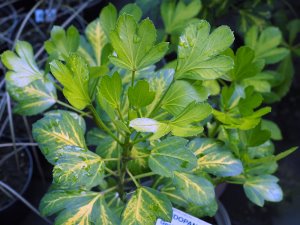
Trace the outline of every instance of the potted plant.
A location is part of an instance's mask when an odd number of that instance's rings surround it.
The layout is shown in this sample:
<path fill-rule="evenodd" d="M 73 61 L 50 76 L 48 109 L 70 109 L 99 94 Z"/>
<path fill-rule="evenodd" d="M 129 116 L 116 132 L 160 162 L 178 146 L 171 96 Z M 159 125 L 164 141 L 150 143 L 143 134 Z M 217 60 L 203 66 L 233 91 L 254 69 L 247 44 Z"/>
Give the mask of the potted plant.
<path fill-rule="evenodd" d="M 155 66 L 168 52 L 168 42 L 162 41 L 157 43 L 157 33 L 154 25 L 149 18 L 141 20 L 142 12 L 135 4 L 127 4 L 119 12 L 111 3 L 101 10 L 100 17 L 90 23 L 82 36 L 73 25 L 66 30 L 57 26 L 52 29 L 50 38 L 44 45 L 49 57 L 44 70 L 39 69 L 35 61 L 31 44 L 20 40 L 16 46 L 16 52 L 5 51 L 0 58 L 8 70 L 6 76 L 7 88 L 16 103 L 15 112 L 24 115 L 44 114 L 43 118 L 33 124 L 33 136 L 46 158 L 53 166 L 53 184 L 41 202 L 40 209 L 44 216 L 57 215 L 55 224 L 155 224 L 157 220 L 171 221 L 174 206 L 198 217 L 213 216 L 218 209 L 214 187 L 225 182 L 243 185 L 247 197 L 256 204 L 262 206 L 266 200 L 276 202 L 282 200 L 282 191 L 274 174 L 277 168 L 277 161 L 293 152 L 296 147 L 274 156 L 274 147 L 271 140 L 278 138 L 278 127 L 271 121 L 261 118 L 272 110 L 267 106 L 262 107 L 263 99 L 267 97 L 257 84 L 262 81 L 270 85 L 277 80 L 273 73 L 266 75 L 263 70 L 267 64 L 276 63 L 289 55 L 288 49 L 278 47 L 278 30 L 272 27 L 260 32 L 255 26 L 247 33 L 245 46 L 240 47 L 236 52 L 230 49 L 234 41 L 234 34 L 228 26 L 222 26 L 212 29 L 207 21 L 198 19 L 189 24 L 179 23 L 184 29 L 178 40 L 177 58 L 160 68 Z M 163 15 L 164 25 L 174 21 L 174 14 Z M 57 91 L 61 91 L 67 102 L 59 100 Z M 270 43 L 266 42 L 266 37 L 277 37 Z M 277 54 L 268 54 L 271 50 Z M 59 109 L 58 105 L 68 110 Z"/>

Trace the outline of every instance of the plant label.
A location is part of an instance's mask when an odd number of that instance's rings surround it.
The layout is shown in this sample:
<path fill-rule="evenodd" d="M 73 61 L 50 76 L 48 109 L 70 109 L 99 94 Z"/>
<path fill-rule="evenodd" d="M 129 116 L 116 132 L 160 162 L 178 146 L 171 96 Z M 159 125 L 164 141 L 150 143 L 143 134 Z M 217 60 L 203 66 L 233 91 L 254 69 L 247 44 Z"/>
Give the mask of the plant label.
<path fill-rule="evenodd" d="M 164 220 L 159 219 L 157 220 L 156 225 L 212 225 L 208 223 L 195 217 L 188 214 L 175 208 L 173 208 L 173 214 L 171 223 L 163 221 Z"/>

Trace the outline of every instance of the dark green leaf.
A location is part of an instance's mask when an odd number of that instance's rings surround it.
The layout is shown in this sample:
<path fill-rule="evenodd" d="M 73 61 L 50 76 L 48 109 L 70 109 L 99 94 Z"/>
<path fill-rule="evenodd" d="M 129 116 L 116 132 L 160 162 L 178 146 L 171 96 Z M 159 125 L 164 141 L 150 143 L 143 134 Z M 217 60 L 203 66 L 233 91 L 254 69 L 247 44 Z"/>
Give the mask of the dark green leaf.
<path fill-rule="evenodd" d="M 152 150 L 149 159 L 149 166 L 151 170 L 160 175 L 170 177 L 173 175 L 173 171 L 189 171 L 196 167 L 196 158 L 192 152 L 186 147 L 188 141 L 185 139 L 177 137 L 169 137 L 162 141 L 155 144 Z"/>
<path fill-rule="evenodd" d="M 106 101 L 114 108 L 119 108 L 120 106 L 120 99 L 122 91 L 122 81 L 120 76 L 117 72 L 115 73 L 114 73 L 112 77 L 111 77 L 107 75 L 102 78 L 98 92 L 97 98 L 105 98 Z"/>
<path fill-rule="evenodd" d="M 129 87 L 128 92 L 128 97 L 130 102 L 134 107 L 139 108 L 144 107 L 148 105 L 153 101 L 155 96 L 155 92 L 149 90 L 149 84 L 148 82 L 144 80 L 139 80 L 134 87 Z"/>

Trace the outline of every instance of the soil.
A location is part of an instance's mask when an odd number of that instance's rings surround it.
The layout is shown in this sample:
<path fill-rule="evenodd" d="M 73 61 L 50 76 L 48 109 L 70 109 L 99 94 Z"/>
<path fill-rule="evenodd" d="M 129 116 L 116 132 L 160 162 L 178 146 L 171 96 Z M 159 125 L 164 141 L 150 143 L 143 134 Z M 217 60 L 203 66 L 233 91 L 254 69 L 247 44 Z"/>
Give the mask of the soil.
<path fill-rule="evenodd" d="M 22 194 L 24 191 L 24 187 L 29 177 L 31 172 L 29 171 L 33 168 L 30 169 L 30 162 L 28 158 L 28 155 L 23 151 L 19 151 L 16 156 L 13 156 L 8 159 L 1 165 L 0 166 L 0 180 L 7 184 L 12 188 L 17 191 L 17 192 Z M 11 203 L 14 199 L 15 198 L 8 197 L 4 192 L 0 191 L 0 209 L 6 206 Z M 1 149 L 0 154 L 0 160 L 7 154 L 12 151 L 11 147 L 6 149 Z"/>

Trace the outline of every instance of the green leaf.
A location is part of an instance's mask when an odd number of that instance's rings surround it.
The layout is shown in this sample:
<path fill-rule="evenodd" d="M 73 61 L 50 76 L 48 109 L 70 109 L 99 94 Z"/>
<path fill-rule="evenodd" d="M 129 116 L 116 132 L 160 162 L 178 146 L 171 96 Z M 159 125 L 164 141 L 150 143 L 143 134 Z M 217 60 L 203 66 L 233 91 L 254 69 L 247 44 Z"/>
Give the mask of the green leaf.
<path fill-rule="evenodd" d="M 149 166 L 152 171 L 162 176 L 171 177 L 174 171 L 189 171 L 196 167 L 196 158 L 192 152 L 186 147 L 188 141 L 185 139 L 177 137 L 169 137 L 160 142 L 156 143 L 151 151 L 149 159 Z"/>
<path fill-rule="evenodd" d="M 187 24 L 191 22 L 193 17 L 197 16 L 202 6 L 201 1 L 199 0 L 192 0 L 189 4 L 185 4 L 184 0 L 180 0 L 177 4 L 175 0 L 170 1 L 166 0 L 164 0 L 162 4 L 160 9 L 166 32 L 166 33 L 170 34 L 174 33 L 176 34 L 180 34 L 183 30 Z"/>
<path fill-rule="evenodd" d="M 51 31 L 51 39 L 47 40 L 44 45 L 44 46 L 46 50 L 49 55 L 55 55 L 59 58 L 58 59 L 66 61 L 69 57 L 71 53 L 75 53 L 77 50 L 79 46 L 80 42 L 80 36 L 78 31 L 74 26 L 70 26 L 66 32 L 62 27 L 58 26 L 53 26 L 52 30 Z"/>
<path fill-rule="evenodd" d="M 115 72 L 112 77 L 111 77 L 107 75 L 102 78 L 98 92 L 97 98 L 103 98 L 114 108 L 119 108 L 120 106 L 120 98 L 122 91 L 122 81 L 120 75 L 116 72 Z"/>
<path fill-rule="evenodd" d="M 178 190 L 181 195 L 188 201 L 197 205 L 202 206 L 210 204 L 214 199 L 215 198 L 214 187 L 209 181 L 202 177 L 190 174 L 178 172 L 174 172 L 174 176 L 173 181 L 175 186 Z"/>
<path fill-rule="evenodd" d="M 282 190 L 281 189 L 279 185 L 277 184 L 278 180 L 279 179 L 274 176 L 270 175 L 263 175 L 259 176 L 248 178 L 244 184 L 244 190 L 248 199 L 254 203 L 259 206 L 263 206 L 265 201 L 278 202 L 282 200 L 283 196 Z"/>
<path fill-rule="evenodd" d="M 139 187 L 135 192 L 129 201 L 122 215 L 122 225 L 151 225 L 155 224 L 156 220 L 159 218 L 165 221 L 170 222 L 172 218 L 172 206 L 170 202 L 166 196 L 155 190 L 151 188 L 145 187 Z"/>
<path fill-rule="evenodd" d="M 210 34 L 210 26 L 207 21 L 201 20 L 200 22 L 190 25 L 185 29 L 184 34 L 180 38 L 178 50 L 178 63 L 177 70 L 175 74 L 176 79 L 208 80 L 217 79 L 233 68 L 233 61 L 229 56 L 220 55 L 223 51 L 230 47 L 234 40 L 233 32 L 226 26 L 221 26 L 216 29 Z"/>
<path fill-rule="evenodd" d="M 100 19 L 97 19 L 88 24 L 88 25 L 85 30 L 85 34 L 93 49 L 94 54 L 96 61 L 96 65 L 100 66 L 101 65 L 101 61 L 102 51 L 104 47 L 107 42 L 107 39 L 100 22 Z"/>
<path fill-rule="evenodd" d="M 88 66 L 83 58 L 78 54 L 73 54 L 69 55 L 71 56 L 67 59 L 67 63 L 66 65 L 59 61 L 55 60 L 50 63 L 50 69 L 52 73 L 59 82 L 64 86 L 63 93 L 70 103 L 75 107 L 81 110 L 91 103 L 88 90 L 89 80 L 89 73 Z"/>
<path fill-rule="evenodd" d="M 245 79 L 246 78 L 253 77 L 257 74 L 263 69 L 264 65 L 264 61 L 262 60 L 255 60 L 255 51 L 250 48 L 246 46 L 242 46 L 237 50 L 236 55 L 234 59 L 234 68 L 230 73 L 231 79 L 237 81 L 241 81 Z"/>
<path fill-rule="evenodd" d="M 254 128 L 246 131 L 241 132 L 241 136 L 242 135 L 245 137 L 241 140 L 243 140 L 243 143 L 249 147 L 259 146 L 260 145 L 266 142 L 270 138 L 271 134 L 268 130 L 263 130 L 260 125 L 259 125 Z"/>
<path fill-rule="evenodd" d="M 34 81 L 30 84 L 22 88 L 14 86 L 14 82 L 11 82 L 11 80 L 6 80 L 6 88 L 13 100 L 17 102 L 17 105 L 13 109 L 14 113 L 29 116 L 38 114 L 43 112 L 48 109 L 56 103 L 57 97 L 56 90 L 52 82 L 47 78 L 42 79 L 44 80 L 38 80 Z"/>
<path fill-rule="evenodd" d="M 168 43 L 163 42 L 156 45 L 154 45 L 156 38 L 156 31 L 154 26 L 152 22 L 148 19 L 143 20 L 140 24 L 137 24 L 136 20 L 131 16 L 127 14 L 122 14 L 119 18 L 115 29 L 110 35 L 112 45 L 116 54 L 111 56 L 110 59 L 112 63 L 119 67 L 134 71 L 140 70 L 159 61 L 165 54 L 168 49 Z"/>
<path fill-rule="evenodd" d="M 22 41 L 18 41 L 16 44 L 16 54 L 11 51 L 6 51 L 1 54 L 1 60 L 5 67 L 9 70 L 6 74 L 5 79 L 15 86 L 18 87 L 25 87 L 34 81 L 43 78 L 43 72 L 39 70 L 34 58 L 32 46 L 28 42 Z"/>
<path fill-rule="evenodd" d="M 51 164 L 55 164 L 59 157 L 57 151 L 65 146 L 77 146 L 82 148 L 86 148 L 85 143 L 84 134 L 82 128 L 76 119 L 67 112 L 61 112 L 61 117 L 54 116 L 48 115 L 34 123 L 32 132 L 35 140 L 38 143 L 39 147 L 46 158 Z"/>
<path fill-rule="evenodd" d="M 287 24 L 287 29 L 289 32 L 289 45 L 293 45 L 294 42 L 297 36 L 298 33 L 299 35 L 300 29 L 300 21 L 299 19 L 295 19 L 291 21 Z"/>
<path fill-rule="evenodd" d="M 58 213 L 58 216 L 55 221 L 55 225 L 77 224 L 84 225 L 98 224 L 101 225 L 116 225 L 120 224 L 118 217 L 114 216 L 113 212 L 109 208 L 106 203 L 103 196 L 100 193 L 88 191 L 89 192 L 81 191 L 76 191 L 54 190 L 49 192 L 45 195 L 41 201 L 40 206 L 41 213 L 45 216 L 53 215 Z"/>
<path fill-rule="evenodd" d="M 192 123 L 201 121 L 208 117 L 212 112 L 212 110 L 211 106 L 207 103 L 200 103 L 192 102 L 182 111 L 175 117 L 171 120 L 171 124 L 173 124 L 179 126 L 185 126 Z"/>
<path fill-rule="evenodd" d="M 258 27 L 253 26 L 250 30 L 246 33 L 245 44 L 251 48 L 255 51 L 255 58 L 259 60 L 262 59 L 263 61 L 264 59 L 266 64 L 271 64 L 276 63 L 280 61 L 286 57 L 289 53 L 288 49 L 282 47 L 278 47 L 280 44 L 282 40 L 282 34 L 280 30 L 276 27 L 268 27 L 262 31 L 260 35 L 258 37 Z"/>
<path fill-rule="evenodd" d="M 53 174 L 54 182 L 60 186 L 58 187 L 71 189 L 74 188 L 80 188 L 84 187 L 87 188 L 91 188 L 98 185 L 102 182 L 102 178 L 104 173 L 104 162 L 101 157 L 94 153 L 85 149 L 75 146 L 65 146 L 56 151 L 59 158 L 56 162 L 53 170 Z"/>
<path fill-rule="evenodd" d="M 100 130 L 101 129 L 95 128 L 93 128 L 91 129 L 87 132 L 86 141 L 87 139 L 87 144 L 90 145 L 98 146 L 100 141 L 102 141 L 100 140 L 106 137 L 105 133 Z"/>
<path fill-rule="evenodd" d="M 106 38 L 107 36 L 109 40 L 110 38 L 110 34 L 112 30 L 114 30 L 117 20 L 117 10 L 113 4 L 109 3 L 108 5 L 101 10 L 100 17 L 100 22 L 103 29 L 106 35 Z"/>
<path fill-rule="evenodd" d="M 142 10 L 138 7 L 136 3 L 131 3 L 127 4 L 121 9 L 119 14 L 121 15 L 126 14 L 133 16 L 137 23 L 138 22 L 139 22 L 142 16 Z"/>
<path fill-rule="evenodd" d="M 155 92 L 155 96 L 154 99 L 151 104 L 147 106 L 147 112 L 146 116 L 148 117 L 150 114 L 159 103 L 162 97 L 171 83 L 173 79 L 173 76 L 175 71 L 172 69 L 162 69 L 146 78 L 149 82 L 150 89 L 154 91 Z"/>
<path fill-rule="evenodd" d="M 208 93 L 204 93 L 204 95 L 201 91 L 201 87 L 197 86 L 198 85 L 193 85 L 186 81 L 177 81 L 171 85 L 161 104 L 161 107 L 169 112 L 174 115 L 177 115 L 192 102 L 194 101 L 198 102 L 202 102 L 206 100 L 208 96 Z"/>
<path fill-rule="evenodd" d="M 155 96 L 155 92 L 149 90 L 149 84 L 148 82 L 144 80 L 139 80 L 134 87 L 129 87 L 128 92 L 128 96 L 129 100 L 133 107 L 139 108 L 144 107 L 148 105 L 153 101 Z"/>

